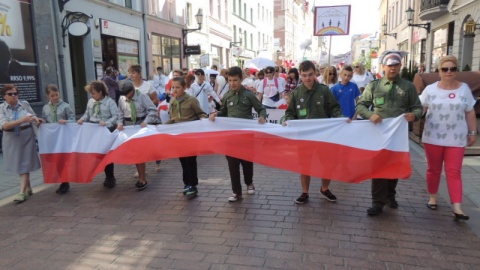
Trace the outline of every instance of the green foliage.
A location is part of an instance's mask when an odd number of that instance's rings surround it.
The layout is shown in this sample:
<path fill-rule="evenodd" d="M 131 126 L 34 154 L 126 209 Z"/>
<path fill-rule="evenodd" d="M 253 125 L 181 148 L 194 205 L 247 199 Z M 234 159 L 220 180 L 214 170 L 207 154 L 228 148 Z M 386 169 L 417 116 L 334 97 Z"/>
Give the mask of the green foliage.
<path fill-rule="evenodd" d="M 401 78 L 405 79 L 409 81 L 413 81 L 413 79 L 415 75 L 418 71 L 418 69 L 416 66 L 411 72 L 407 67 L 403 67 L 400 74 Z"/>
<path fill-rule="evenodd" d="M 462 71 L 471 71 L 471 67 L 467 64 L 466 64 Z"/>

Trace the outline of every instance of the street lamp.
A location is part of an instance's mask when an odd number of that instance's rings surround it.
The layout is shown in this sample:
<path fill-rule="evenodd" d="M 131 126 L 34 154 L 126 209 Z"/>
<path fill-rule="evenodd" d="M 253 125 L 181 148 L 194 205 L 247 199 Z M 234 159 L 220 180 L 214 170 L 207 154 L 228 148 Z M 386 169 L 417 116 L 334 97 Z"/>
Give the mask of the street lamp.
<path fill-rule="evenodd" d="M 430 26 L 431 26 L 430 22 L 423 24 L 411 24 L 411 23 L 413 19 L 414 14 L 414 10 L 409 6 L 409 8 L 405 11 L 407 15 L 408 26 L 419 27 L 419 28 L 423 28 L 427 30 L 427 33 L 430 33 Z"/>
<path fill-rule="evenodd" d="M 230 48 L 231 48 L 235 45 L 238 44 L 242 44 L 243 41 L 241 37 L 239 42 L 230 42 L 229 47 Z"/>
<path fill-rule="evenodd" d="M 480 29 L 480 23 L 478 24 L 472 19 L 474 18 L 469 18 L 465 24 L 464 25 L 464 36 L 469 37 L 475 37 L 475 30 Z"/>
<path fill-rule="evenodd" d="M 182 29 L 183 37 L 185 40 L 186 35 L 190 32 L 201 30 L 202 24 L 203 15 L 202 13 L 202 9 L 199 9 L 197 14 L 195 16 L 198 26 L 198 28 L 192 29 Z"/>
<path fill-rule="evenodd" d="M 196 15 L 195 16 L 198 26 L 198 28 L 192 29 L 182 29 L 183 37 L 183 46 L 184 50 L 186 48 L 186 44 L 185 40 L 186 36 L 188 33 L 196 31 L 201 30 L 202 24 L 203 15 L 202 13 L 202 9 L 199 9 Z M 183 57 L 186 58 L 187 56 L 185 52 L 184 51 Z"/>
<path fill-rule="evenodd" d="M 396 40 L 397 36 L 397 33 L 387 33 L 387 25 L 385 22 L 382 26 L 382 29 L 383 35 L 390 36 L 394 37 Z"/>

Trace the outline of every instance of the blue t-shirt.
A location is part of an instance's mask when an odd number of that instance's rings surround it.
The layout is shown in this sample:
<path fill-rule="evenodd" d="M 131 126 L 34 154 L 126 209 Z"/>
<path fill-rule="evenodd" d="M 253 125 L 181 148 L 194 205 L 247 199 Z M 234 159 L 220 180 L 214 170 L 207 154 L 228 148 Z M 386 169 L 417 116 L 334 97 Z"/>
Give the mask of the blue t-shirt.
<path fill-rule="evenodd" d="M 354 83 L 350 82 L 345 85 L 339 83 L 331 87 L 331 90 L 341 107 L 342 112 L 345 117 L 353 118 L 355 111 L 355 99 L 360 96 L 360 92 L 358 86 Z"/>

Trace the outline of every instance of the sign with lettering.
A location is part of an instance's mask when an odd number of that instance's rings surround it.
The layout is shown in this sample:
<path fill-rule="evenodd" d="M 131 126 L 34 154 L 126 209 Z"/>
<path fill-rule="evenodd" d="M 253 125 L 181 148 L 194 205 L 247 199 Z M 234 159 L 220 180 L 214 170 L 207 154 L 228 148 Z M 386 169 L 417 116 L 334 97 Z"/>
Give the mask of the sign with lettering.
<path fill-rule="evenodd" d="M 132 40 L 136 40 L 139 41 L 141 36 L 140 35 L 140 29 L 138 28 L 133 27 L 125 25 L 102 19 L 101 22 L 101 33 L 107 35 L 119 37 Z"/>
<path fill-rule="evenodd" d="M 187 55 L 200 55 L 201 53 L 201 49 L 200 45 L 197 45 L 193 46 L 184 46 L 184 54 Z"/>

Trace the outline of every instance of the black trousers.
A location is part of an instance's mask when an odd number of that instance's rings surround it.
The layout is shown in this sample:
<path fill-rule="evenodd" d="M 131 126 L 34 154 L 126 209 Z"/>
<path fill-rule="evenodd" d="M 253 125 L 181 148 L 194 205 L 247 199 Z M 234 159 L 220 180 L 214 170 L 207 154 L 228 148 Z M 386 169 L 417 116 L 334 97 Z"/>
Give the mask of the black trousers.
<path fill-rule="evenodd" d="M 372 179 L 371 189 L 372 197 L 372 204 L 378 206 L 382 207 L 390 200 L 395 199 L 396 193 L 396 188 L 398 181 L 398 179 L 384 179 L 379 178 L 375 179 Z"/>
<path fill-rule="evenodd" d="M 183 172 L 183 181 L 185 186 L 192 186 L 194 187 L 198 185 L 197 166 L 197 156 L 192 156 L 188 157 L 180 157 L 179 160 L 180 160 Z"/>
<path fill-rule="evenodd" d="M 111 164 L 106 165 L 104 169 L 104 171 L 106 178 L 114 178 L 114 165 L 113 163 L 109 163 Z"/>
<path fill-rule="evenodd" d="M 228 162 L 229 172 L 230 174 L 233 193 L 240 195 L 242 194 L 242 186 L 240 176 L 240 163 L 243 169 L 244 181 L 247 186 L 253 183 L 253 163 L 249 161 L 244 160 L 229 156 L 225 156 Z"/>

